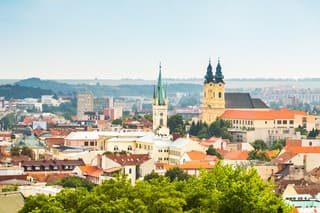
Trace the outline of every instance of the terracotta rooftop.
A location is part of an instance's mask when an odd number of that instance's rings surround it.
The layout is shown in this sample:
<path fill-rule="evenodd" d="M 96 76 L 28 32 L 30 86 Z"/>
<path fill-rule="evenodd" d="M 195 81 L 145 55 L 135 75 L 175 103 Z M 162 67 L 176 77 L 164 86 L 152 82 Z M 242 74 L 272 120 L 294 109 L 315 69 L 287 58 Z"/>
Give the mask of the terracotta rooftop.
<path fill-rule="evenodd" d="M 290 146 L 286 146 L 285 148 L 286 152 L 299 153 L 320 153 L 320 147 L 306 147 Z"/>
<path fill-rule="evenodd" d="M 106 154 L 105 156 L 110 159 L 120 164 L 121 165 L 140 165 L 146 161 L 151 159 L 148 154 Z"/>
<path fill-rule="evenodd" d="M 294 119 L 296 115 L 308 116 L 307 115 L 307 113 L 303 111 L 291 110 L 289 110 L 285 108 L 278 110 L 266 110 L 260 111 L 256 110 L 226 110 L 221 116 L 221 118 L 228 119 L 235 119 L 254 120 L 266 120 L 287 119 Z"/>
<path fill-rule="evenodd" d="M 103 173 L 103 169 L 99 168 L 96 166 L 88 165 L 84 165 L 86 166 L 79 166 L 79 167 L 82 172 L 82 174 L 86 174 L 90 176 L 97 177 L 101 176 Z"/>
<path fill-rule="evenodd" d="M 301 147 L 302 145 L 302 140 L 300 139 L 287 139 L 286 142 L 286 146 L 289 146 L 287 147 L 292 146 L 297 146 Z"/>
<path fill-rule="evenodd" d="M 248 156 L 248 151 L 242 151 L 234 150 L 230 150 L 232 151 L 224 152 L 223 154 L 223 158 L 229 160 L 247 160 Z"/>
<path fill-rule="evenodd" d="M 297 155 L 297 153 L 289 152 L 285 152 L 281 154 L 276 158 L 271 161 L 277 163 L 281 164 L 286 163 L 290 160 L 295 156 Z"/>

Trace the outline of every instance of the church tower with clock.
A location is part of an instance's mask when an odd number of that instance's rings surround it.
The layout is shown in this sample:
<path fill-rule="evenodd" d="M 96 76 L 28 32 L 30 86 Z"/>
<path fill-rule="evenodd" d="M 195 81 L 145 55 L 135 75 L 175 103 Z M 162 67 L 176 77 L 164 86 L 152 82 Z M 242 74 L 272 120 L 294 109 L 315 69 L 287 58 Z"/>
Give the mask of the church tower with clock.
<path fill-rule="evenodd" d="M 209 65 L 208 65 L 204 83 L 203 103 L 201 119 L 204 123 L 210 124 L 213 122 L 220 116 L 225 112 L 225 88 L 224 77 L 221 70 L 220 60 L 218 60 L 218 65 L 217 63 L 215 75 L 213 75 L 211 61 L 209 61 Z"/>

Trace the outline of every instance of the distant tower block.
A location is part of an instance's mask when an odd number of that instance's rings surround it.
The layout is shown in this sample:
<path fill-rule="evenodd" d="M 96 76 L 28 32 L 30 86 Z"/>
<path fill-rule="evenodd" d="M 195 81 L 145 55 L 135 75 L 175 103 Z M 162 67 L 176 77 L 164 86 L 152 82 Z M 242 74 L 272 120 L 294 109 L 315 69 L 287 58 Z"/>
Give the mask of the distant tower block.
<path fill-rule="evenodd" d="M 225 85 L 224 80 L 223 82 L 224 77 L 221 70 L 220 60 L 218 60 L 218 63 L 216 69 L 215 75 L 213 75 L 212 70 L 211 62 L 209 59 L 209 64 L 207 68 L 207 72 L 205 76 L 204 86 L 203 103 L 201 119 L 202 121 L 208 123 L 206 124 L 210 124 L 213 122 L 220 116 L 225 112 Z"/>
<path fill-rule="evenodd" d="M 160 63 L 159 70 L 159 75 L 157 85 L 154 86 L 153 103 L 153 130 L 156 134 L 165 136 L 169 135 L 169 130 L 167 126 L 168 108 L 168 103 L 167 90 L 164 86 L 162 80 L 162 76 L 161 65 Z"/>
<path fill-rule="evenodd" d="M 93 112 L 93 108 L 94 98 L 93 94 L 89 92 L 82 92 L 77 95 L 77 116 L 78 120 L 86 120 L 88 119 L 88 115 L 85 115 L 86 112 Z"/>

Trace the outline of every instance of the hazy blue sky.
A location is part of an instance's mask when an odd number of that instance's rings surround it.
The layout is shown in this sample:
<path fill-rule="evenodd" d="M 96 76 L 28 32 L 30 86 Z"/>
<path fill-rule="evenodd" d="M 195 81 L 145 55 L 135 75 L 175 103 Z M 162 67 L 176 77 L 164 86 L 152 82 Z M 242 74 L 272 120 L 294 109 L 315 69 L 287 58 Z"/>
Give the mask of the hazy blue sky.
<path fill-rule="evenodd" d="M 162 0 L 129 1 L 119 0 L 110 1 L 104 0 L 99 1 L 91 0 L 0 0 L 0 78 L 17 78 L 38 77 L 50 79 L 76 78 L 80 79 L 107 78 L 111 79 L 130 78 L 154 79 L 157 75 L 159 61 L 162 62 L 164 77 L 197 78 L 204 76 L 209 56 L 216 63 L 217 58 L 221 57 L 223 72 L 226 78 L 243 77 L 278 77 L 283 78 L 320 77 L 320 0 L 232 0 L 209 1 L 199 0 L 188 1 Z"/>

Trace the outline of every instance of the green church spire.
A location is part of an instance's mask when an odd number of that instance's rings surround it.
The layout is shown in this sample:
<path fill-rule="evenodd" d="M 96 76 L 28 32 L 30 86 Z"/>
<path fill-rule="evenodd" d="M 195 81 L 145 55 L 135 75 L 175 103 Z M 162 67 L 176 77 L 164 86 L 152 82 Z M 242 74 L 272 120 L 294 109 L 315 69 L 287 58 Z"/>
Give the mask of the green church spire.
<path fill-rule="evenodd" d="M 209 63 L 207 69 L 206 76 L 205 74 L 205 79 L 204 83 L 210 83 L 214 82 L 214 78 L 212 70 L 211 61 L 209 58 Z"/>
<path fill-rule="evenodd" d="M 155 93 L 155 97 L 156 97 L 158 101 L 158 105 L 165 105 L 166 96 L 166 92 L 162 81 L 162 73 L 161 68 L 161 64 L 160 62 L 159 69 L 159 74 L 157 87 Z"/>
<path fill-rule="evenodd" d="M 218 59 L 218 63 L 216 68 L 215 77 L 215 82 L 218 83 L 224 83 L 223 78 L 224 80 L 224 77 L 221 70 L 220 59 Z"/>

